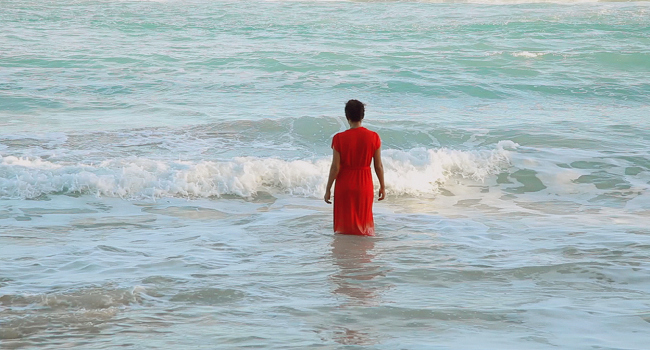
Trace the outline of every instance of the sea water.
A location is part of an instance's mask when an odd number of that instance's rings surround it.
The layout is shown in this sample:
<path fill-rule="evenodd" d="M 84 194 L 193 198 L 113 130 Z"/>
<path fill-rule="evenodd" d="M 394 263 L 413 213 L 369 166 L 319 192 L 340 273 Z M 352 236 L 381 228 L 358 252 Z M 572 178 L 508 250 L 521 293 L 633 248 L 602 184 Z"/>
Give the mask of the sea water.
<path fill-rule="evenodd" d="M 40 348 L 121 349 L 348 349 L 648 349 L 650 327 L 650 3 L 489 1 L 463 3 L 416 1 L 93 1 L 1 0 L 0 5 L 0 348 L 7 349 Z M 367 103 L 365 126 L 380 133 L 388 199 L 375 203 L 376 238 L 333 235 L 332 208 L 322 200 L 330 162 L 332 135 L 347 128 L 342 107 L 352 97 Z"/>

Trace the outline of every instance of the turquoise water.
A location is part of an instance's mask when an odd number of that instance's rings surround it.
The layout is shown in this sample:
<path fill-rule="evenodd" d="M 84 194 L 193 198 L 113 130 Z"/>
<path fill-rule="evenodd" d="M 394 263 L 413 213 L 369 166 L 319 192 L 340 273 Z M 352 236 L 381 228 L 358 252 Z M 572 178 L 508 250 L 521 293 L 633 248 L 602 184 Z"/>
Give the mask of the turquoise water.
<path fill-rule="evenodd" d="M 0 345 L 4 348 L 140 348 L 511 349 L 645 349 L 650 328 L 650 229 L 650 2 L 467 3 L 304 1 L 2 1 L 0 13 Z M 331 231 L 331 208 L 321 200 L 329 166 L 331 136 L 346 128 L 342 106 L 352 97 L 367 103 L 365 126 L 382 135 L 388 199 L 375 205 L 376 238 L 334 236 Z"/>

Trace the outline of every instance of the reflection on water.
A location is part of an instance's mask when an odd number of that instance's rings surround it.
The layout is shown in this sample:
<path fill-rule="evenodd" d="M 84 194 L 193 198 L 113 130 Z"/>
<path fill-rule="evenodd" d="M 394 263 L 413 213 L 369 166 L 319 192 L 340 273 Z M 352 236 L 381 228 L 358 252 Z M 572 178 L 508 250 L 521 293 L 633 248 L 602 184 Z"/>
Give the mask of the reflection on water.
<path fill-rule="evenodd" d="M 371 305 L 375 304 L 377 290 L 368 282 L 382 274 L 381 268 L 372 262 L 373 257 L 374 239 L 360 236 L 336 234 L 332 243 L 332 252 L 334 264 L 338 267 L 338 273 L 333 274 L 331 278 L 336 285 L 333 293 L 346 295 L 349 299 L 344 305 Z"/>
<path fill-rule="evenodd" d="M 373 281 L 377 276 L 384 275 L 381 267 L 373 262 L 374 238 L 360 236 L 336 234 L 332 242 L 332 250 L 333 262 L 339 270 L 330 276 L 334 284 L 333 293 L 344 297 L 340 308 L 346 315 L 349 322 L 344 325 L 338 325 L 334 334 L 334 340 L 341 344 L 348 345 L 371 345 L 377 343 L 377 336 L 366 327 L 362 329 L 355 329 L 355 317 L 351 315 L 356 307 L 371 307 L 380 305 L 379 288 Z"/>
<path fill-rule="evenodd" d="M 379 343 L 375 336 L 368 332 L 364 332 L 351 329 L 344 327 L 338 327 L 334 334 L 334 339 L 337 343 L 345 345 L 371 345 Z"/>

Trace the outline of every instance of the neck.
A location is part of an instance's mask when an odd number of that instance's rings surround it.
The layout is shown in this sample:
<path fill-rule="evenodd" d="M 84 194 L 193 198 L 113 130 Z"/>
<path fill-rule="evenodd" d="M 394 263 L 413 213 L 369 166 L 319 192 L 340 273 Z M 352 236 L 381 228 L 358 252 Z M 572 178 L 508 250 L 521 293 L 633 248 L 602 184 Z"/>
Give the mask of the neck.
<path fill-rule="evenodd" d="M 350 124 L 350 129 L 354 129 L 362 126 L 362 122 L 360 121 L 357 122 L 351 121 L 348 120 L 349 126 Z"/>

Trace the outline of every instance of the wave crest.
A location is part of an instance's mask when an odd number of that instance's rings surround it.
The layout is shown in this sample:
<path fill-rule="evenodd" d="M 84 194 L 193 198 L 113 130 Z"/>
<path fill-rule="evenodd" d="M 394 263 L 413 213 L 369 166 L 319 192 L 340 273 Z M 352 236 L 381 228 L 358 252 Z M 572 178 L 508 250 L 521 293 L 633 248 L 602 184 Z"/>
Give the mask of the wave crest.
<path fill-rule="evenodd" d="M 259 192 L 281 193 L 298 196 L 317 198 L 321 196 L 327 180 L 330 158 L 286 160 L 276 158 L 238 157 L 223 161 L 205 161 L 193 162 L 160 160 L 132 157 L 106 160 L 98 164 L 68 163 L 57 163 L 39 158 L 24 158 L 9 156 L 0 158 L 0 197 L 7 199 L 35 198 L 43 195 L 56 194 L 89 194 L 130 199 L 173 197 L 203 198 L 230 195 L 245 197 L 253 197 Z M 513 148 L 517 145 L 509 141 L 502 141 L 492 150 L 465 151 L 444 149 L 385 150 L 383 154 L 387 191 L 393 195 L 431 195 L 437 193 L 439 186 L 450 178 L 459 177 L 482 181 L 488 176 L 496 173 L 509 164 L 509 151 L 505 148 Z"/>

